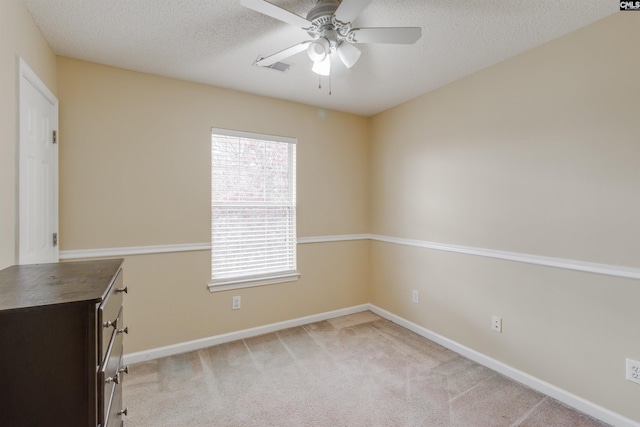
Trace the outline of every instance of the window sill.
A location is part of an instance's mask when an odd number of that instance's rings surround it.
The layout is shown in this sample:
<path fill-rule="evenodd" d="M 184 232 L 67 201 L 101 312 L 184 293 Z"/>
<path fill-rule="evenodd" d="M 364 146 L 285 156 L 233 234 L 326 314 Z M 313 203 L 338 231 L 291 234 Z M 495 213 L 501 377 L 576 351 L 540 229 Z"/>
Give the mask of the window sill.
<path fill-rule="evenodd" d="M 245 288 L 269 285 L 288 282 L 297 281 L 301 275 L 298 272 L 284 275 L 268 277 L 240 280 L 232 280 L 216 283 L 210 283 L 208 286 L 210 292 L 217 292 Z"/>

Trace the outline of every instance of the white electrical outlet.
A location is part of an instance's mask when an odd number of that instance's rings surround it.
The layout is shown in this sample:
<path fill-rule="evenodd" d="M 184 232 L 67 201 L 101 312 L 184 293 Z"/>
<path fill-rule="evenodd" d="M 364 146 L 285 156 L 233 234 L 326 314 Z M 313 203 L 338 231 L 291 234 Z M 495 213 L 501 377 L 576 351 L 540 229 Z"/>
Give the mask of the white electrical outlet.
<path fill-rule="evenodd" d="M 240 309 L 241 305 L 241 296 L 233 296 L 232 301 L 232 309 L 235 310 Z"/>
<path fill-rule="evenodd" d="M 492 317 L 492 322 L 491 324 L 492 330 L 496 331 L 494 332 L 502 333 L 502 318 L 498 316 L 494 315 Z"/>
<path fill-rule="evenodd" d="M 629 359 L 626 359 L 626 379 L 633 382 L 640 384 L 640 362 Z"/>
<path fill-rule="evenodd" d="M 417 290 L 413 290 L 412 293 L 412 302 L 418 304 L 419 302 L 419 291 Z"/>

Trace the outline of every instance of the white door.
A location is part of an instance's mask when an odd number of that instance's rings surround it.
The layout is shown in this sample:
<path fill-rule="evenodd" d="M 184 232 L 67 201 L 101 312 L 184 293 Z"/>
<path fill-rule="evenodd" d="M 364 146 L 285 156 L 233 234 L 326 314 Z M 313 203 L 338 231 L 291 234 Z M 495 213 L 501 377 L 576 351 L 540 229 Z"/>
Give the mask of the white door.
<path fill-rule="evenodd" d="M 58 150 L 57 140 L 58 118 L 58 102 L 56 98 L 28 66 L 20 58 L 19 63 L 19 136 L 18 159 L 19 180 L 18 223 L 18 264 L 57 262 L 59 253 L 57 244 L 58 222 Z"/>

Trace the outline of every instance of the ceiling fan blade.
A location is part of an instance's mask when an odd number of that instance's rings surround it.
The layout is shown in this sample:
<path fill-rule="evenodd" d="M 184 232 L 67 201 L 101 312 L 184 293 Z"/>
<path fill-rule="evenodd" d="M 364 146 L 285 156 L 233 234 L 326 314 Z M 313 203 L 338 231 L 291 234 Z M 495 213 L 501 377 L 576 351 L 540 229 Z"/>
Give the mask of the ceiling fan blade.
<path fill-rule="evenodd" d="M 343 63 L 348 69 L 354 66 L 358 60 L 361 54 L 360 50 L 347 42 L 343 41 L 337 48 L 337 52 L 339 57 Z"/>
<path fill-rule="evenodd" d="M 248 8 L 266 15 L 292 25 L 305 29 L 311 27 L 312 23 L 308 20 L 271 3 L 263 0 L 241 0 L 242 5 Z"/>
<path fill-rule="evenodd" d="M 342 1 L 337 9 L 334 14 L 335 18 L 342 23 L 349 23 L 356 19 L 363 10 L 367 7 L 371 0 L 342 0 Z"/>
<path fill-rule="evenodd" d="M 349 36 L 348 40 L 353 43 L 378 43 L 401 44 L 412 44 L 421 38 L 422 30 L 420 27 L 389 27 L 385 28 L 357 28 L 349 32 Z"/>
<path fill-rule="evenodd" d="M 255 65 L 267 67 L 277 62 L 292 56 L 307 49 L 307 48 L 311 41 L 306 41 L 301 43 L 300 43 L 283 50 L 274 54 L 256 61 Z"/>

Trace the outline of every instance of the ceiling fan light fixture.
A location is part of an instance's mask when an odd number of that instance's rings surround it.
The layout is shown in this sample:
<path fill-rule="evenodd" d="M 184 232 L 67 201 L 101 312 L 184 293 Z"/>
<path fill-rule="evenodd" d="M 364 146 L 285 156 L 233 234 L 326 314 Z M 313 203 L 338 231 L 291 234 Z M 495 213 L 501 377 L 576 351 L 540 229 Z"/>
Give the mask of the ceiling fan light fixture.
<path fill-rule="evenodd" d="M 412 44 L 422 37 L 422 29 L 418 27 L 405 27 L 353 28 L 352 23 L 372 0 L 314 0 L 314 5 L 304 18 L 272 3 L 273 0 L 240 0 L 241 4 L 250 9 L 289 24 L 296 26 L 309 34 L 311 40 L 302 42 L 269 56 L 256 61 L 256 65 L 267 67 L 282 60 L 301 52 L 306 49 L 308 56 L 313 63 L 312 71 L 322 76 L 330 76 L 331 70 L 331 55 L 336 52 L 340 60 L 347 68 L 352 68 L 357 62 L 361 55 L 361 50 L 351 44 L 383 43 L 392 44 Z M 321 87 L 322 78 L 319 78 L 319 87 Z M 331 85 L 331 77 L 328 84 Z"/>
<path fill-rule="evenodd" d="M 337 53 L 341 60 L 348 69 L 354 66 L 360 57 L 361 53 L 359 49 L 352 45 L 346 42 L 342 42 L 337 49 Z"/>
<path fill-rule="evenodd" d="M 320 75 L 324 76 L 328 76 L 330 75 L 331 67 L 331 59 L 330 55 L 327 55 L 324 60 L 320 61 L 314 62 L 312 69 L 313 72 Z"/>
<path fill-rule="evenodd" d="M 321 37 L 316 40 L 312 41 L 307 48 L 307 52 L 310 59 L 315 63 L 321 62 L 325 60 L 328 56 L 330 52 L 330 43 L 328 39 Z"/>

